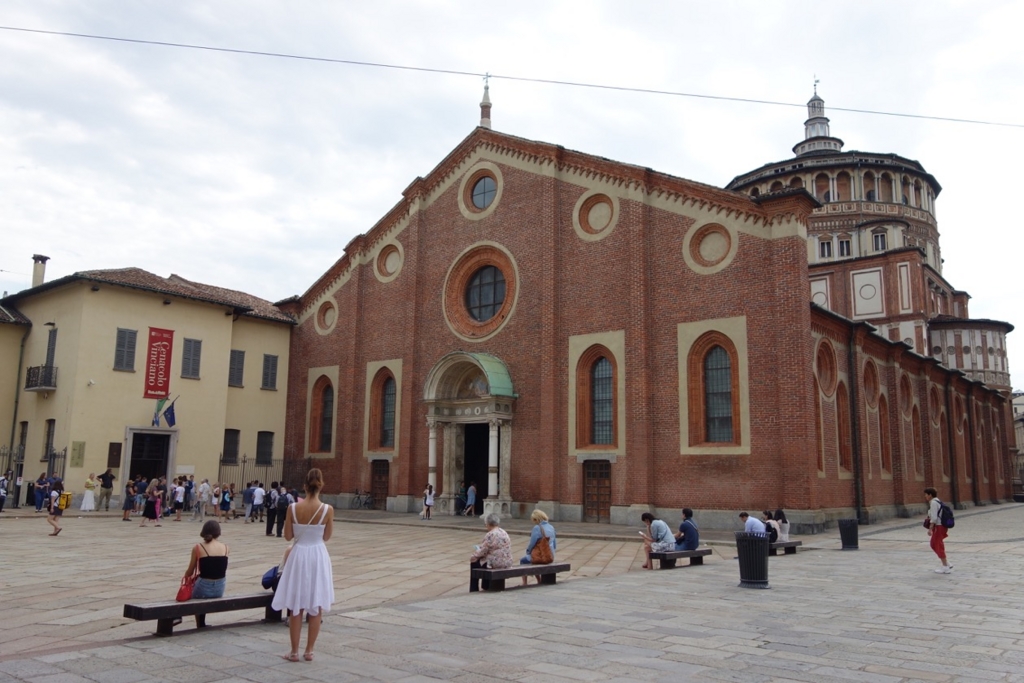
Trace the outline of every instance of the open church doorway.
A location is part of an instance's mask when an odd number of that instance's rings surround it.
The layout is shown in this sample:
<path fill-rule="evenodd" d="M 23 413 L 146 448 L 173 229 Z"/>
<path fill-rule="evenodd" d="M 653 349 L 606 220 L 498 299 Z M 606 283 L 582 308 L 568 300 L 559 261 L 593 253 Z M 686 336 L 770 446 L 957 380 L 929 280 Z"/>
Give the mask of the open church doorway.
<path fill-rule="evenodd" d="M 471 482 L 475 483 L 477 489 L 475 514 L 482 514 L 483 508 L 483 500 L 490 495 L 488 488 L 488 469 L 489 425 L 485 423 L 469 423 L 464 425 L 465 432 L 464 437 L 464 471 L 467 488 Z"/>

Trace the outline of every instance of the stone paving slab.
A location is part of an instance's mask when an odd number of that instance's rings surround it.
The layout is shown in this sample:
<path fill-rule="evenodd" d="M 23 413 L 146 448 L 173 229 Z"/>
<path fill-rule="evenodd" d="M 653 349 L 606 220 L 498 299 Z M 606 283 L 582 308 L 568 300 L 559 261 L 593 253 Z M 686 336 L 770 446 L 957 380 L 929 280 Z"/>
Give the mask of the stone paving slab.
<path fill-rule="evenodd" d="M 286 663 L 277 656 L 287 650 L 287 628 L 258 622 L 262 612 L 210 616 L 211 627 L 201 632 L 185 628 L 171 640 L 149 637 L 154 625 L 129 622 L 119 617 L 123 601 L 165 599 L 175 590 L 199 525 L 180 523 L 145 529 L 109 518 L 67 519 L 61 536 L 49 539 L 43 519 L 0 519 L 0 606 L 0 683 L 8 681 L 238 681 L 778 681 L 895 682 L 902 681 L 1024 681 L 1024 596 L 1019 589 L 1024 545 L 1016 541 L 1024 526 L 1024 506 L 1007 505 L 961 514 L 948 543 L 954 574 L 935 575 L 936 561 L 919 524 L 897 519 L 887 526 L 862 527 L 860 551 L 840 551 L 837 537 L 822 536 L 809 551 L 770 560 L 770 591 L 738 589 L 738 572 L 729 546 L 718 546 L 706 565 L 669 571 L 640 571 L 640 544 L 633 539 L 560 538 L 559 559 L 574 563 L 574 575 L 554 586 L 511 590 L 498 594 L 467 594 L 466 556 L 483 529 L 441 529 L 414 520 L 388 525 L 339 522 L 330 545 L 339 600 L 325 621 L 315 662 Z M 260 574 L 279 557 L 285 545 L 256 525 L 225 524 L 225 541 L 232 546 L 228 593 L 256 591 Z M 381 556 L 381 546 L 402 548 L 394 557 Z M 513 537 L 517 553 L 526 539 Z"/>

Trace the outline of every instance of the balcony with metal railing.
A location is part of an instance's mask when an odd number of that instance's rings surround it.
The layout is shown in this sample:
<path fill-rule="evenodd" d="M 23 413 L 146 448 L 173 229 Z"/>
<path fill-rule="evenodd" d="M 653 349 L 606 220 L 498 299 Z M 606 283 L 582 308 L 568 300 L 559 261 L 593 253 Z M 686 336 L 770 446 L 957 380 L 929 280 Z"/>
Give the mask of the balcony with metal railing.
<path fill-rule="evenodd" d="M 42 365 L 27 368 L 25 386 L 25 390 L 39 392 L 56 390 L 57 386 L 57 366 Z"/>

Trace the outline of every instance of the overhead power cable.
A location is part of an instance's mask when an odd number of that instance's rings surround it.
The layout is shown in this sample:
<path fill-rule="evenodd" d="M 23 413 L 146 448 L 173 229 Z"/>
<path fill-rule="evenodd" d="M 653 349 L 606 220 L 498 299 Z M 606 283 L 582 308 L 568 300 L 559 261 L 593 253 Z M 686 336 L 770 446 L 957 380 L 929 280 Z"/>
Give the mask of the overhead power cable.
<path fill-rule="evenodd" d="M 440 74 L 465 76 L 561 86 L 680 97 L 766 105 L 804 108 L 807 104 L 656 89 L 531 77 L 383 63 L 295 54 L 173 42 L 128 38 L 7 26 L 0 26 L 0 30 L 118 42 L 145 45 L 287 59 Z M 1015 123 L 884 111 L 828 105 L 830 110 L 862 114 L 1002 127 L 1024 128 L 1024 123 Z"/>

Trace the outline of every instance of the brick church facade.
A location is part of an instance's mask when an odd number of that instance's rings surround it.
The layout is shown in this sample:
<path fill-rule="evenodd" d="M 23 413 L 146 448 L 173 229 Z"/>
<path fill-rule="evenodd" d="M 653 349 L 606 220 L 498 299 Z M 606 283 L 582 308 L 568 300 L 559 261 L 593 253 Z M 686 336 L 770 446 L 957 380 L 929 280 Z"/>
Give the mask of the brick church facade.
<path fill-rule="evenodd" d="M 1007 390 L 929 353 L 931 335 L 952 341 L 986 328 L 986 345 L 1012 329 L 1006 322 L 966 320 L 966 295 L 953 291 L 935 271 L 928 280 L 901 281 L 902 263 L 930 258 L 927 247 L 869 255 L 886 263 L 858 266 L 860 256 L 830 261 L 826 270 L 810 255 L 819 243 L 817 225 L 833 204 L 802 181 L 774 188 L 759 178 L 739 178 L 723 189 L 492 130 L 486 93 L 480 125 L 432 170 L 405 189 L 402 200 L 372 228 L 350 242 L 341 258 L 300 297 L 277 304 L 297 317 L 291 343 L 285 457 L 323 468 L 329 493 L 344 507 L 355 490 L 371 490 L 378 505 L 394 511 L 416 511 L 428 481 L 439 491 L 439 512 L 451 511 L 461 482 L 474 481 L 482 499 L 477 511 L 524 517 L 538 505 L 555 519 L 634 523 L 644 510 L 672 516 L 685 504 L 709 527 L 731 528 L 737 511 L 784 507 L 798 529 L 819 530 L 837 517 L 857 515 L 866 521 L 906 513 L 920 504 L 924 485 L 937 486 L 943 498 L 968 504 L 1010 497 L 1010 456 L 1015 453 Z M 913 290 L 910 309 L 892 319 L 855 314 L 842 293 L 849 282 L 893 288 L 887 297 Z M 924 345 L 906 344 L 903 331 L 916 329 L 913 313 L 922 319 Z M 928 309 L 929 294 L 946 285 L 946 309 Z M 842 269 L 882 273 L 864 283 Z M 816 297 L 812 283 L 825 278 L 827 298 Z"/>

